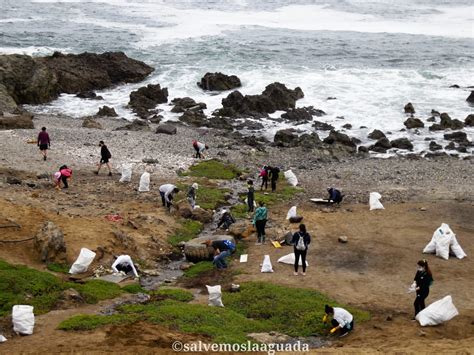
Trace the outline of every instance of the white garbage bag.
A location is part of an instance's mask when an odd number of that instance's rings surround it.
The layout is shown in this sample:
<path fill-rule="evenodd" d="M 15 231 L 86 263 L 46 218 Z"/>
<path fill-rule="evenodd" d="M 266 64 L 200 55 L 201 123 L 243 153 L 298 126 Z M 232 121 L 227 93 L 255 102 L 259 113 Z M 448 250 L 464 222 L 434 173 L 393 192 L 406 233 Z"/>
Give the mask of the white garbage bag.
<path fill-rule="evenodd" d="M 86 272 L 89 266 L 92 262 L 94 259 L 96 255 L 96 253 L 86 248 L 81 248 L 80 254 L 79 255 L 77 259 L 71 267 L 69 271 L 70 274 L 76 274 Z"/>
<path fill-rule="evenodd" d="M 298 184 L 298 180 L 296 176 L 292 171 L 293 170 L 288 170 L 284 172 L 284 175 L 288 183 L 292 186 L 297 186 Z"/>
<path fill-rule="evenodd" d="M 423 253 L 427 253 L 430 254 L 435 253 L 437 256 L 447 260 L 449 259 L 450 249 L 459 260 L 467 256 L 459 244 L 454 233 L 451 229 L 448 224 L 443 223 L 439 228 L 437 228 L 433 234 L 431 241 L 427 244 L 423 250 Z"/>
<path fill-rule="evenodd" d="M 371 192 L 370 195 L 369 200 L 370 210 L 383 209 L 384 209 L 384 207 L 379 200 L 383 197 L 377 192 Z"/>
<path fill-rule="evenodd" d="M 33 332 L 35 321 L 33 310 L 34 307 L 29 305 L 15 305 L 12 310 L 12 314 L 13 330 L 17 333 L 24 335 L 29 335 L 33 334 Z"/>
<path fill-rule="evenodd" d="M 287 214 L 287 215 L 286 219 L 290 219 L 290 218 L 298 216 L 297 215 L 297 208 L 296 206 L 292 206 L 289 210 Z"/>
<path fill-rule="evenodd" d="M 421 326 L 432 326 L 437 325 L 450 320 L 459 314 L 457 310 L 452 301 L 452 297 L 449 295 L 431 304 L 423 310 L 419 312 L 415 318 L 419 322 Z"/>
<path fill-rule="evenodd" d="M 7 338 L 6 338 L 2 335 L 0 333 L 0 343 L 6 342 L 7 340 Z"/>
<path fill-rule="evenodd" d="M 141 175 L 141 176 L 139 184 L 139 192 L 146 192 L 150 191 L 150 173 L 146 171 Z"/>
<path fill-rule="evenodd" d="M 120 179 L 119 182 L 129 182 L 131 181 L 132 171 L 132 164 L 127 163 L 123 163 L 125 164 L 122 164 L 122 170 L 121 174 L 122 174 Z"/>
<path fill-rule="evenodd" d="M 279 258 L 278 261 L 279 263 L 283 263 L 287 264 L 294 265 L 295 261 L 295 254 L 293 253 L 291 253 Z M 298 264 L 298 265 L 302 266 L 302 258 L 300 258 Z M 308 266 L 308 262 L 306 260 L 306 266 Z"/>
<path fill-rule="evenodd" d="M 224 307 L 221 297 L 222 296 L 221 285 L 213 286 L 206 285 L 209 295 L 209 301 L 208 305 L 211 306 Z"/>
<path fill-rule="evenodd" d="M 273 271 L 272 265 L 271 263 L 270 256 L 268 255 L 264 255 L 264 259 L 262 264 L 261 271 L 263 273 L 272 273 Z"/>

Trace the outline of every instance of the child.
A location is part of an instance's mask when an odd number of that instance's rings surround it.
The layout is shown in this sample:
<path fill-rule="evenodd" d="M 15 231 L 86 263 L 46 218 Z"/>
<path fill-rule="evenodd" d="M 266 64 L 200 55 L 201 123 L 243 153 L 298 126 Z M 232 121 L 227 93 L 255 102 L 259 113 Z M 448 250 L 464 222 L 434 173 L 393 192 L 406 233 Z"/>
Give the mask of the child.
<path fill-rule="evenodd" d="M 64 189 L 67 189 L 68 187 L 68 183 L 67 179 L 72 179 L 72 169 L 69 168 L 65 165 L 64 165 L 59 168 L 60 175 L 61 173 L 60 178 L 64 185 Z"/>
<path fill-rule="evenodd" d="M 248 188 L 247 199 L 248 208 L 248 212 L 253 212 L 254 210 L 254 191 L 253 182 L 252 180 L 248 180 L 247 184 Z"/>
<path fill-rule="evenodd" d="M 263 190 L 264 185 L 266 190 L 268 186 L 268 167 L 266 166 L 264 166 L 260 171 L 259 175 L 262 179 L 261 189 L 259 190 Z"/>
<path fill-rule="evenodd" d="M 55 188 L 58 190 L 60 189 L 61 173 L 62 172 L 58 171 L 53 175 L 53 180 L 55 184 Z"/>

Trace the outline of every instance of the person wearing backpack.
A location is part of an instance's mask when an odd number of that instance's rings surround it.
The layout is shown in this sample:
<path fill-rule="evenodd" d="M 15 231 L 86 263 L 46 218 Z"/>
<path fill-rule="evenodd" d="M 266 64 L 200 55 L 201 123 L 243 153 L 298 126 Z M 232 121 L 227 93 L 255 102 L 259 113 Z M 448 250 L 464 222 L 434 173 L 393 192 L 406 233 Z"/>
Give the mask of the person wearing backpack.
<path fill-rule="evenodd" d="M 266 166 L 262 166 L 264 167 L 260 170 L 259 175 L 258 177 L 262 179 L 260 190 L 263 190 L 264 186 L 266 191 L 268 187 L 268 173 L 269 175 L 268 167 Z"/>
<path fill-rule="evenodd" d="M 416 284 L 415 288 L 416 294 L 416 298 L 414 302 L 415 314 L 414 321 L 416 316 L 419 312 L 425 308 L 425 300 L 429 293 L 429 288 L 433 281 L 432 273 L 429 267 L 426 259 L 417 261 L 417 271 L 414 280 Z"/>
<path fill-rule="evenodd" d="M 294 246 L 295 262 L 294 267 L 295 271 L 294 274 L 296 277 L 298 274 L 298 267 L 300 256 L 302 261 L 302 270 L 303 268 L 302 276 L 306 275 L 305 270 L 306 272 L 306 256 L 309 245 L 311 241 L 311 236 L 307 233 L 305 224 L 299 224 L 299 231 L 293 234 L 292 243 Z"/>
<path fill-rule="evenodd" d="M 98 169 L 95 173 L 97 176 L 103 164 L 106 164 L 107 168 L 108 166 L 109 174 L 107 175 L 112 176 L 111 167 L 109 163 L 109 160 L 112 156 L 110 152 L 104 142 L 105 141 L 100 141 L 99 143 L 99 147 L 101 147 L 101 159 L 99 163 Z"/>
<path fill-rule="evenodd" d="M 271 188 L 272 192 L 275 192 L 276 188 L 276 183 L 279 177 L 280 169 L 277 167 L 268 167 L 269 171 L 269 177 L 271 181 Z"/>
<path fill-rule="evenodd" d="M 234 253 L 236 248 L 234 243 L 229 240 L 216 240 L 214 241 L 208 240 L 204 243 L 208 246 L 212 246 L 215 249 L 213 263 L 217 269 L 223 269 L 227 268 L 227 264 L 225 258 L 229 256 Z"/>

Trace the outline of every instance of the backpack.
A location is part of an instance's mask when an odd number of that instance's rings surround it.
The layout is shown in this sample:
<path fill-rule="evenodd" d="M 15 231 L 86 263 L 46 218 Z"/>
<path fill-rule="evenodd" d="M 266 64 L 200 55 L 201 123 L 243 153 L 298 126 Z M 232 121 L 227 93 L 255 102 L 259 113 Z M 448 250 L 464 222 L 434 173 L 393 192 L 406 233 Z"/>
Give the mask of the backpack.
<path fill-rule="evenodd" d="M 234 252 L 235 251 L 235 247 L 234 243 L 233 243 L 229 240 L 225 240 L 223 241 L 226 246 L 228 247 L 231 252 Z"/>
<path fill-rule="evenodd" d="M 304 236 L 299 233 L 299 239 L 296 245 L 296 249 L 299 250 L 305 250 L 306 248 L 306 246 L 304 242 Z"/>

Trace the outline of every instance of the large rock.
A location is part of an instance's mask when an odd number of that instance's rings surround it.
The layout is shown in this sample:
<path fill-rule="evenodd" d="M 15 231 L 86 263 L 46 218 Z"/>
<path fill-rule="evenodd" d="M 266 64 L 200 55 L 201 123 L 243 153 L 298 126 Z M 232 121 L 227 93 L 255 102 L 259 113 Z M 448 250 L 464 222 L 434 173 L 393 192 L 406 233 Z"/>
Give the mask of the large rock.
<path fill-rule="evenodd" d="M 192 262 L 196 262 L 208 260 L 212 260 L 214 253 L 214 248 L 208 247 L 205 243 L 207 239 L 212 241 L 219 240 L 229 240 L 235 243 L 235 241 L 233 237 L 229 235 L 209 235 L 204 237 L 195 238 L 185 243 L 184 248 L 184 253 L 188 261 Z"/>
<path fill-rule="evenodd" d="M 467 97 L 466 101 L 471 104 L 474 104 L 474 91 L 471 91 L 470 95 Z"/>
<path fill-rule="evenodd" d="M 0 83 L 0 113 L 4 112 L 13 113 L 17 107 L 17 105 L 15 101 L 10 95 L 7 90 L 5 86 Z"/>
<path fill-rule="evenodd" d="M 83 99 L 96 100 L 103 100 L 103 98 L 102 96 L 98 96 L 94 91 L 86 91 L 84 92 L 80 92 L 75 96 Z"/>
<path fill-rule="evenodd" d="M 118 117 L 118 115 L 115 110 L 114 108 L 108 106 L 104 106 L 100 108 L 99 109 L 96 115 L 100 117 Z"/>
<path fill-rule="evenodd" d="M 208 71 L 197 85 L 202 89 L 205 90 L 220 91 L 229 90 L 237 88 L 241 86 L 241 81 L 237 76 L 233 75 L 228 76 L 228 75 L 219 72 L 215 73 L 209 73 Z"/>
<path fill-rule="evenodd" d="M 158 104 L 162 103 L 166 103 L 168 99 L 168 92 L 167 88 L 161 88 L 160 84 L 150 84 L 145 87 L 142 87 L 137 90 L 130 93 L 130 100 L 128 105 L 133 109 L 131 110 L 140 117 L 144 119 L 148 118 L 151 114 L 150 110 L 154 109 Z"/>
<path fill-rule="evenodd" d="M 381 131 L 377 129 L 374 129 L 368 136 L 369 139 L 378 140 L 382 138 L 386 138 L 386 135 Z"/>
<path fill-rule="evenodd" d="M 281 115 L 281 119 L 282 118 L 286 120 L 300 122 L 304 122 L 311 121 L 313 117 L 313 116 L 320 117 L 326 114 L 323 110 L 316 109 L 312 106 L 307 106 L 309 107 L 304 107 L 292 109 L 290 109 L 285 113 Z"/>
<path fill-rule="evenodd" d="M 34 242 L 34 246 L 37 252 L 39 252 L 40 256 L 42 262 L 67 263 L 66 254 L 66 244 L 64 240 L 64 236 L 62 231 L 52 222 L 48 220 L 43 226 L 39 232 L 35 235 Z"/>
<path fill-rule="evenodd" d="M 32 129 L 34 128 L 33 119 L 32 121 L 33 116 L 29 114 L 25 114 L 21 115 L 11 115 L 4 117 L 0 117 L 0 130 L 19 129 Z"/>
<path fill-rule="evenodd" d="M 256 231 L 254 226 L 248 221 L 244 220 L 238 220 L 230 226 L 228 231 L 230 235 L 231 235 L 238 239 L 244 239 L 249 237 Z"/>
<path fill-rule="evenodd" d="M 472 126 L 470 127 L 474 126 L 474 114 L 469 114 L 465 119 L 464 123 L 466 127 L 467 126 Z"/>
<path fill-rule="evenodd" d="M 175 105 L 174 106 L 171 110 L 171 112 L 178 113 L 180 113 L 188 111 L 188 110 L 193 111 L 202 111 L 202 110 L 207 108 L 206 104 L 202 102 L 198 103 L 193 99 L 189 97 L 185 97 L 183 98 L 176 98 L 171 101 L 171 103 Z"/>
<path fill-rule="evenodd" d="M 450 140 L 452 141 L 461 143 L 465 143 L 469 142 L 467 138 L 467 134 L 464 132 L 460 131 L 456 131 L 456 132 L 445 134 L 444 133 L 444 137 L 446 140 Z"/>
<path fill-rule="evenodd" d="M 52 56 L 35 58 L 24 55 L 0 55 L 0 84 L 4 85 L 8 93 L 17 104 L 39 104 L 46 103 L 56 98 L 61 93 L 75 94 L 92 90 L 103 89 L 121 83 L 138 82 L 142 80 L 152 72 L 153 68 L 142 62 L 129 58 L 123 52 L 109 52 L 101 54 L 85 53 L 64 55 L 56 51 Z"/>
<path fill-rule="evenodd" d="M 115 130 L 119 130 L 138 131 L 148 131 L 150 130 L 150 126 L 149 125 L 146 121 L 137 119 L 131 122 L 131 123 L 121 127 L 116 128 Z"/>
<path fill-rule="evenodd" d="M 299 146 L 308 150 L 316 148 L 321 146 L 321 141 L 317 133 L 313 132 L 314 133 L 308 134 L 306 133 L 301 135 L 298 139 L 297 144 Z"/>
<path fill-rule="evenodd" d="M 441 113 L 440 116 L 440 123 L 438 124 L 434 124 L 428 129 L 432 131 L 439 130 L 451 129 L 455 130 L 457 129 L 461 129 L 464 127 L 464 123 L 461 121 L 456 119 L 452 120 L 448 113 Z"/>
<path fill-rule="evenodd" d="M 323 141 L 324 143 L 331 144 L 340 144 L 349 147 L 355 152 L 356 148 L 356 145 L 352 139 L 347 135 L 338 131 L 332 130 L 328 136 Z"/>
<path fill-rule="evenodd" d="M 206 126 L 207 122 L 207 118 L 203 111 L 202 110 L 194 111 L 188 110 L 183 113 L 179 118 L 180 121 L 185 123 L 189 125 L 199 127 Z"/>
<path fill-rule="evenodd" d="M 156 132 L 158 134 L 162 134 L 173 135 L 177 133 L 177 128 L 175 125 L 169 124 L 161 124 L 157 127 Z"/>
<path fill-rule="evenodd" d="M 413 144 L 406 138 L 397 138 L 399 139 L 392 140 L 390 143 L 393 148 L 395 148 L 407 150 L 412 150 L 413 148 Z"/>
<path fill-rule="evenodd" d="M 289 129 L 285 129 L 277 131 L 275 134 L 274 138 L 274 142 L 276 146 L 285 147 L 292 147 L 297 145 L 298 139 L 299 138 L 297 130 L 290 128 Z"/>
<path fill-rule="evenodd" d="M 404 111 L 405 113 L 414 114 L 415 112 L 415 110 L 413 104 L 411 102 L 407 103 L 404 107 Z"/>
<path fill-rule="evenodd" d="M 409 129 L 418 128 L 422 128 L 424 127 L 424 123 L 419 119 L 417 118 L 409 117 L 404 123 L 405 126 Z"/>
<path fill-rule="evenodd" d="M 295 104 L 297 100 L 303 98 L 304 94 L 301 88 L 297 87 L 293 90 L 289 89 L 283 84 L 276 82 L 267 86 L 261 95 L 269 97 L 274 104 L 277 110 L 286 110 L 295 108 Z"/>
<path fill-rule="evenodd" d="M 95 129 L 103 129 L 102 125 L 97 121 L 90 117 L 84 119 L 82 125 L 82 127 L 86 128 Z"/>
<path fill-rule="evenodd" d="M 319 121 L 314 121 L 313 125 L 311 126 L 316 129 L 314 130 L 318 130 L 329 131 L 334 130 L 334 126 L 331 125 L 327 123 Z"/>
<path fill-rule="evenodd" d="M 389 142 L 388 138 L 384 137 L 385 138 L 380 138 L 376 143 L 368 148 L 370 151 L 374 151 L 380 153 L 385 153 L 388 149 L 392 148 L 390 141 Z"/>
<path fill-rule="evenodd" d="M 431 151 L 435 151 L 443 149 L 443 147 L 435 142 L 436 141 L 431 141 L 429 145 L 429 150 Z"/>

